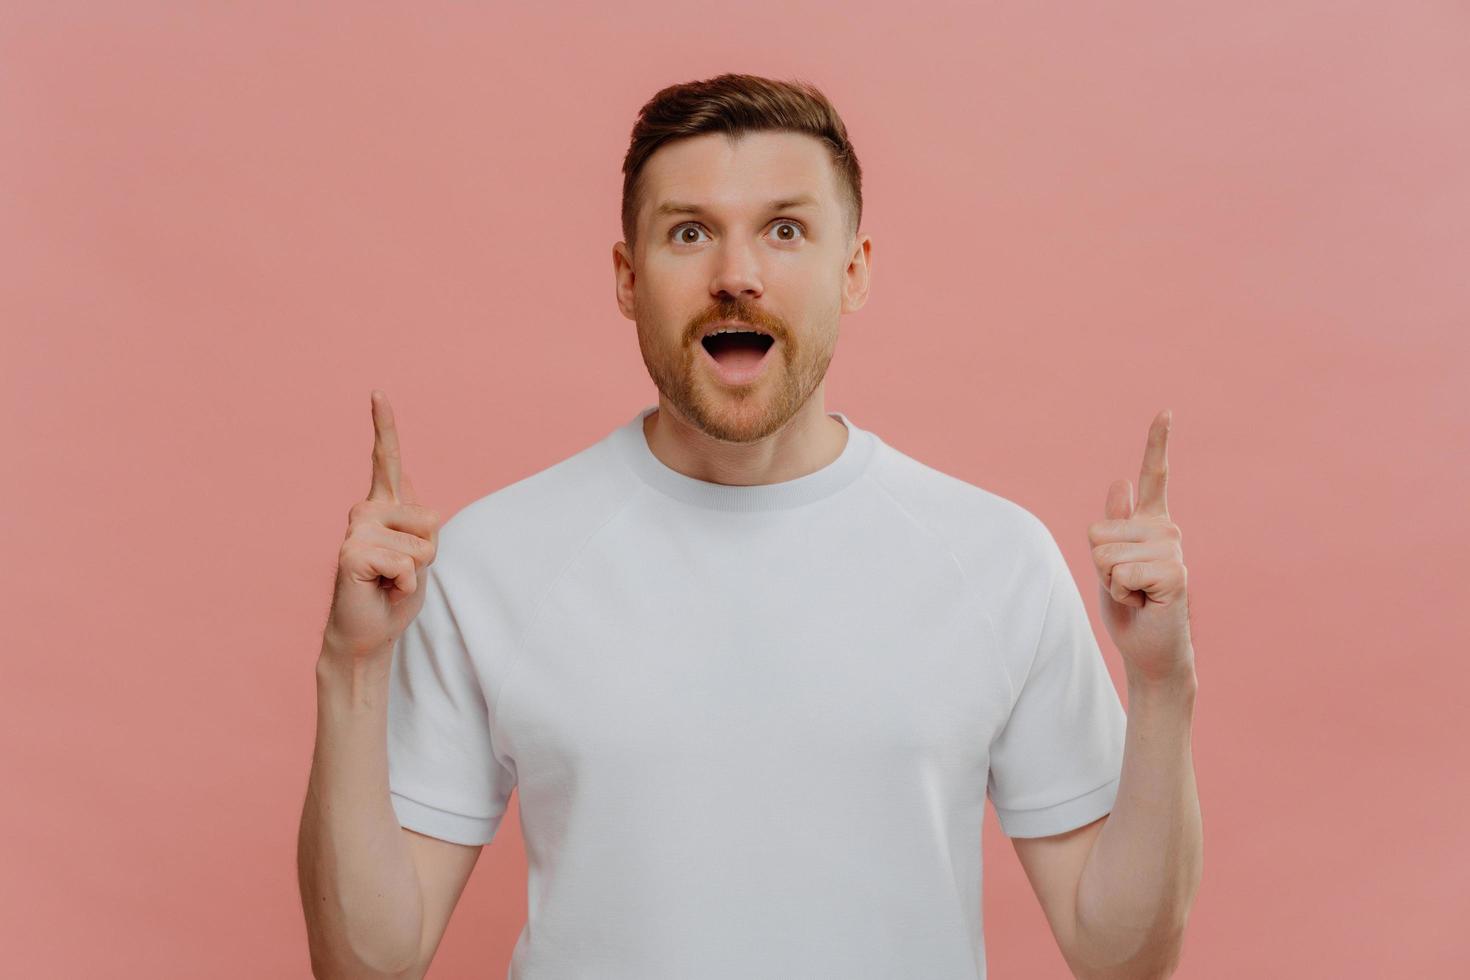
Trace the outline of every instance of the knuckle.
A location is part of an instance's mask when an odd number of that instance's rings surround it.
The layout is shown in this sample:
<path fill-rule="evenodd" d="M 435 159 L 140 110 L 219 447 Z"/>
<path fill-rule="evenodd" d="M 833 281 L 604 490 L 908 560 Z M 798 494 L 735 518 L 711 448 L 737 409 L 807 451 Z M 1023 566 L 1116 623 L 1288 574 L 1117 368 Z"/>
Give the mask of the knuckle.
<path fill-rule="evenodd" d="M 357 502 L 349 512 L 349 519 L 353 525 L 362 525 L 381 521 L 381 505 L 376 501 L 364 499 Z"/>
<path fill-rule="evenodd" d="M 395 542 L 400 553 L 405 555 L 414 563 L 422 562 L 427 563 L 433 551 L 434 545 L 427 539 L 408 532 L 398 531 L 395 535 Z"/>

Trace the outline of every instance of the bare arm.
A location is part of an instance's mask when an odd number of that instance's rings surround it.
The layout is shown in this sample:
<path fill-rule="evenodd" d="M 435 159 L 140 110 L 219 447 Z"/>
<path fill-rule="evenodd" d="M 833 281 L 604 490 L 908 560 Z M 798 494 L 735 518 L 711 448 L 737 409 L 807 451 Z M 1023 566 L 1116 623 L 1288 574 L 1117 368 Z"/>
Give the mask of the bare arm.
<path fill-rule="evenodd" d="M 1097 967 L 1086 975 L 1099 978 L 1169 976 L 1179 961 L 1187 918 L 1201 880 L 1203 861 L 1202 821 L 1191 752 L 1191 730 L 1197 685 L 1194 649 L 1189 629 L 1187 575 L 1178 525 L 1170 518 L 1167 505 L 1167 448 L 1172 416 L 1167 409 L 1156 415 L 1149 429 L 1139 480 L 1139 499 L 1135 507 L 1130 481 L 1116 481 L 1109 487 L 1104 520 L 1089 526 L 1103 622 L 1124 660 L 1128 681 L 1128 722 L 1122 774 L 1114 807 L 1093 843 L 1082 871 L 1076 895 L 1076 939 L 1082 960 Z"/>
<path fill-rule="evenodd" d="M 1076 898 L 1076 937 L 1079 961 L 1099 965 L 1097 971 L 1083 975 L 1102 977 L 1171 976 L 1181 954 L 1185 926 L 1202 874 L 1202 823 L 1190 747 L 1190 729 L 1196 687 L 1192 675 L 1174 686 L 1130 684 L 1127 750 L 1117 800 L 1089 853 L 1081 873 Z"/>
<path fill-rule="evenodd" d="M 314 977 L 320 978 L 396 978 L 408 976 L 418 964 L 423 936 L 423 901 L 409 843 L 392 808 L 388 791 L 386 733 L 389 654 L 373 661 L 336 656 L 325 646 L 317 666 L 318 718 L 315 753 L 298 837 L 298 874 Z"/>
<path fill-rule="evenodd" d="M 389 679 L 395 642 L 424 602 L 418 576 L 434 559 L 440 522 L 438 514 L 417 504 L 411 482 L 401 468 L 395 420 L 385 394 L 375 390 L 371 396 L 375 434 L 372 482 L 368 497 L 351 508 L 348 532 L 341 549 L 333 603 L 316 668 L 318 718 L 315 751 L 298 836 L 298 873 L 313 975 L 321 980 L 345 978 L 418 978 L 424 974 L 481 848 L 438 840 L 401 828 L 391 802 L 388 779 L 387 722 Z"/>
<path fill-rule="evenodd" d="M 436 838 L 404 828 L 401 832 L 407 840 L 418 872 L 423 903 L 423 919 L 424 929 L 418 961 L 410 976 L 415 980 L 423 976 L 436 952 L 451 916 L 484 845 L 465 845 Z"/>
<path fill-rule="evenodd" d="M 1060 835 L 1012 839 L 1013 846 L 1037 895 L 1067 963 L 1075 976 L 1097 980 L 1171 976 L 1181 956 L 1185 924 L 1202 874 L 1202 825 L 1190 749 L 1190 722 L 1197 682 L 1187 677 L 1171 688 L 1130 683 L 1127 744 L 1117 799 L 1111 812 L 1098 820 Z"/>
<path fill-rule="evenodd" d="M 1124 660 L 1128 681 L 1127 727 L 1121 777 L 1112 811 L 1104 818 L 1065 834 L 1013 842 L 1070 967 L 1077 976 L 1098 980 L 1168 977 L 1181 957 L 1187 919 L 1201 881 L 1203 865 L 1202 821 L 1191 751 L 1191 728 L 1198 684 L 1188 622 L 1187 581 L 1178 527 L 1169 517 L 1166 499 L 1167 468 L 1166 451 L 1172 413 L 1165 409 L 1152 422 L 1140 476 L 1140 499 L 1134 507 L 1130 481 L 1116 481 L 1109 487 L 1104 519 L 1089 528 L 1104 623 Z"/>

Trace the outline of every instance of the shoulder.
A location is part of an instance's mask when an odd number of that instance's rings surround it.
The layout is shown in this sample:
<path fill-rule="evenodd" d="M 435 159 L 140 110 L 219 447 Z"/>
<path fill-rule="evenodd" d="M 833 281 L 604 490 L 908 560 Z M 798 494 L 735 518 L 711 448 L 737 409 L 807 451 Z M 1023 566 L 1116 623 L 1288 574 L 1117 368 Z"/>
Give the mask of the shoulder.
<path fill-rule="evenodd" d="M 1022 503 L 933 467 L 885 445 L 871 469 L 872 477 L 895 502 L 944 541 L 964 572 L 967 592 L 988 621 L 996 643 L 995 655 L 1004 663 L 1014 686 L 1025 677 L 1058 574 L 1068 574 L 1065 559 L 1049 527 Z"/>
<path fill-rule="evenodd" d="M 880 443 L 869 475 L 894 504 L 946 543 L 970 578 L 988 586 L 1005 579 L 1034 583 L 1039 575 L 1043 586 L 1050 580 L 1055 542 L 1049 528 L 1031 511 L 1018 502 L 922 462 L 885 443 Z"/>
<path fill-rule="evenodd" d="M 602 527 L 630 505 L 640 491 L 636 477 L 621 461 L 605 438 L 541 470 L 510 483 L 465 505 L 441 525 L 435 565 L 450 588 L 475 590 L 474 600 L 512 608 L 528 606 Z"/>

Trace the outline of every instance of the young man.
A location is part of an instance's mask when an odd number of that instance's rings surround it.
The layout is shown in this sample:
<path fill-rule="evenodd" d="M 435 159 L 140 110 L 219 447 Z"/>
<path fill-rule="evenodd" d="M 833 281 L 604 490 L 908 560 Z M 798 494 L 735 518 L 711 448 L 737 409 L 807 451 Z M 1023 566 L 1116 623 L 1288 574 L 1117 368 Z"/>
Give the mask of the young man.
<path fill-rule="evenodd" d="M 731 74 L 663 90 L 642 110 L 624 166 L 623 240 L 613 247 L 617 305 L 632 321 L 659 398 L 591 447 L 467 506 L 442 526 L 401 474 L 390 409 L 376 393 L 374 489 L 355 510 L 320 662 L 318 751 L 302 832 L 302 889 L 318 976 L 422 976 L 482 846 L 492 840 L 516 787 L 529 865 L 528 917 L 509 970 L 519 980 L 790 977 L 983 979 L 981 828 L 987 794 L 1035 889 L 1066 960 L 1078 976 L 1156 977 L 1173 972 L 1200 869 L 1201 839 L 1188 736 L 1195 683 L 1178 534 L 1164 507 L 1165 412 L 1153 423 L 1136 508 L 1129 483 L 1118 481 L 1092 534 L 1107 625 L 1128 665 L 1131 715 L 1124 715 L 1066 563 L 1048 529 L 1023 507 L 916 462 L 822 401 L 841 316 L 862 307 L 868 291 L 872 240 L 861 233 L 860 168 L 839 116 L 815 88 Z"/>

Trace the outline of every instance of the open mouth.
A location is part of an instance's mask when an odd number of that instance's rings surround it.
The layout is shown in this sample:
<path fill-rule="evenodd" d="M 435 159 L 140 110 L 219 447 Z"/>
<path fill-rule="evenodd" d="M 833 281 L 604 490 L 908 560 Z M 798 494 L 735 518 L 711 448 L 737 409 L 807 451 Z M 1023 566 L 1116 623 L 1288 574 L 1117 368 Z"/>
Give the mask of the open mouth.
<path fill-rule="evenodd" d="M 767 353 L 776 341 L 772 336 L 754 331 L 736 330 L 712 334 L 701 339 L 701 344 L 708 355 L 717 374 L 728 384 L 736 385 L 750 383 L 760 374 Z"/>
<path fill-rule="evenodd" d="M 713 334 L 702 339 L 701 343 L 717 362 L 748 360 L 751 364 L 758 361 L 774 343 L 774 338 L 768 335 L 752 331 L 733 331 Z"/>

